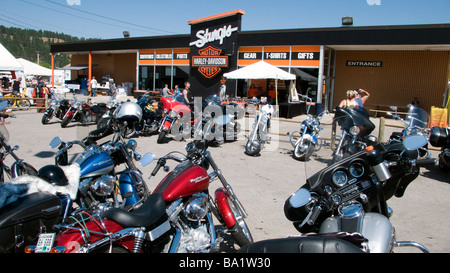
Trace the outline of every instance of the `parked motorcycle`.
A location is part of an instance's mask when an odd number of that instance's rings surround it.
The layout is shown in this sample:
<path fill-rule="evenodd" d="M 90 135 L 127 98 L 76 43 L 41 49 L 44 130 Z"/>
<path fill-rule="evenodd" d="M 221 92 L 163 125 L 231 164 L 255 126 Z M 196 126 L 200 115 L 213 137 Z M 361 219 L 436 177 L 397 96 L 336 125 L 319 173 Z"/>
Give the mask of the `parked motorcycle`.
<path fill-rule="evenodd" d="M 161 168 L 167 169 L 166 163 L 169 159 L 181 163 L 161 181 L 154 191 L 147 199 L 142 206 L 133 212 L 128 212 L 122 209 L 110 209 L 104 212 L 99 216 L 79 224 L 60 226 L 62 233 L 56 237 L 53 249 L 56 252 L 174 252 L 184 253 L 189 252 L 208 252 L 217 250 L 222 239 L 218 235 L 212 219 L 213 213 L 223 226 L 222 232 L 231 233 L 238 244 L 242 246 L 253 241 L 252 237 L 244 219 L 247 214 L 209 152 L 206 145 L 195 146 L 193 142 L 186 144 L 186 153 L 185 158 L 180 158 L 171 153 L 158 159 L 151 175 L 155 176 Z M 209 194 L 209 183 L 218 178 L 223 186 L 215 190 L 214 199 Z M 145 165 L 153 160 L 153 155 L 142 159 Z M 212 172 L 207 174 L 208 165 L 212 167 Z"/>
<path fill-rule="evenodd" d="M 367 110 L 363 108 L 353 108 L 355 109 L 336 107 L 335 116 L 333 122 L 337 122 L 342 130 L 342 135 L 340 136 L 335 135 L 331 141 L 333 150 L 332 157 L 334 163 L 371 145 L 376 144 L 377 138 L 369 134 L 374 130 L 375 126 L 370 120 Z M 339 141 L 335 149 L 332 145 L 338 141 Z"/>
<path fill-rule="evenodd" d="M 163 113 L 163 103 L 159 102 L 152 101 L 152 100 L 149 94 L 145 94 L 137 103 L 141 107 L 142 113 L 142 117 L 141 121 L 137 126 L 137 131 L 145 135 L 149 135 L 157 133 L 161 125 Z"/>
<path fill-rule="evenodd" d="M 306 113 L 307 117 L 301 124 L 300 131 L 294 131 L 290 136 L 290 142 L 294 148 L 293 153 L 293 158 L 297 160 L 304 161 L 308 160 L 311 155 L 314 151 L 319 151 L 322 145 L 322 141 L 318 133 L 324 128 L 319 124 L 324 115 L 329 113 L 328 111 L 324 111 L 320 113 L 316 116 L 312 116 L 309 112 L 312 101 L 312 99 L 304 95 L 299 95 L 307 101 L 307 109 Z M 299 137 L 295 136 L 299 133 Z"/>
<path fill-rule="evenodd" d="M 420 108 L 412 106 L 409 109 L 405 119 L 402 119 L 397 113 L 397 106 L 391 106 L 391 109 L 396 112 L 393 113 L 389 112 L 387 114 L 398 120 L 402 121 L 405 127 L 401 132 L 393 132 L 390 137 L 387 143 L 401 142 L 404 137 L 408 135 L 415 134 L 428 135 L 427 129 L 429 116 L 427 112 Z M 423 157 L 429 157 L 430 155 L 428 151 L 428 144 L 418 150 L 418 156 Z"/>
<path fill-rule="evenodd" d="M 42 117 L 42 124 L 48 124 L 53 117 L 55 117 L 59 119 L 59 120 L 63 120 L 64 117 L 66 113 L 70 106 L 70 102 L 66 99 L 59 95 L 54 92 L 53 91 L 51 98 L 48 99 L 49 103 L 48 107 L 47 108 Z"/>
<path fill-rule="evenodd" d="M 310 234 L 297 237 L 268 240 L 242 247 L 241 252 L 286 252 L 297 253 L 310 252 L 314 253 L 325 252 L 351 252 L 390 253 L 396 247 L 412 246 L 418 248 L 424 252 L 428 252 L 425 246 L 415 242 L 405 241 L 396 241 L 394 228 L 389 220 L 393 210 L 386 203 L 392 196 L 401 197 L 409 183 L 417 177 L 419 167 L 435 164 L 435 160 L 429 159 L 410 159 L 411 151 L 415 151 L 427 142 L 426 137 L 421 135 L 411 135 L 405 138 L 403 142 L 389 145 L 377 144 L 344 159 L 320 171 L 308 179 L 306 184 L 298 190 L 286 200 L 284 210 L 286 216 L 300 232 Z"/>
<path fill-rule="evenodd" d="M 243 113 L 238 109 L 234 103 L 230 103 L 222 104 L 218 97 L 216 95 L 212 95 L 203 100 L 202 99 L 201 110 L 199 105 L 194 105 L 194 124 L 192 134 L 195 143 L 199 143 L 203 141 L 207 141 L 209 145 L 220 145 L 228 140 L 235 140 L 240 130 L 240 124 L 235 120 L 237 120 L 243 117 Z"/>
<path fill-rule="evenodd" d="M 188 106 L 169 97 L 161 97 L 161 102 L 163 105 L 163 118 L 159 129 L 159 133 L 157 143 L 163 143 L 166 136 L 170 133 L 174 134 L 177 139 L 181 139 L 187 135 L 190 137 L 191 128 L 193 124 L 193 121 L 191 117 L 191 110 Z"/>
<path fill-rule="evenodd" d="M 25 246 L 32 243 L 36 243 L 38 234 L 41 232 L 51 231 L 53 226 L 61 220 L 63 202 L 75 194 L 72 188 L 76 189 L 78 181 L 72 177 L 67 178 L 65 171 L 56 166 L 48 165 L 41 168 L 37 171 L 34 167 L 20 159 L 14 152 L 18 147 L 11 148 L 7 141 L 8 133 L 4 125 L 1 125 L 0 132 L 0 139 L 2 152 L 0 158 L 0 174 L 1 178 L 0 187 L 0 253 L 22 253 Z M 15 161 L 11 168 L 7 167 L 4 161 L 7 155 L 12 155 Z M 4 173 L 6 173 L 10 176 L 10 180 L 5 180 Z M 0 114 L 0 118 L 5 118 L 9 115 Z"/>
<path fill-rule="evenodd" d="M 99 103 L 95 105 L 90 105 L 86 102 L 82 101 L 75 96 L 71 102 L 70 107 L 67 111 L 62 120 L 61 125 L 62 128 L 65 128 L 70 122 L 75 121 L 83 123 L 83 124 L 93 122 L 97 123 L 103 115 L 107 110 L 105 103 Z"/>
<path fill-rule="evenodd" d="M 117 99 L 118 95 L 118 92 L 116 92 L 111 96 L 109 97 L 107 102 L 106 105 L 107 110 L 106 111 L 103 115 L 98 121 L 97 123 L 97 127 L 98 129 L 106 125 L 113 116 L 114 111 L 115 111 L 120 104 Z"/>
<path fill-rule="evenodd" d="M 120 132 L 122 137 L 126 138 L 130 138 L 136 134 L 138 126 L 142 122 L 143 113 L 141 107 L 137 103 L 126 101 L 128 102 L 121 103 L 114 112 L 113 114 L 115 122 L 109 126 L 117 126 Z"/>
<path fill-rule="evenodd" d="M 135 165 L 133 160 L 139 161 L 141 157 L 136 151 L 137 142 L 134 140 L 129 140 L 126 144 L 121 136 L 120 125 L 117 117 L 110 120 L 111 126 L 106 126 L 90 132 L 88 136 L 82 140 L 77 140 L 69 142 L 64 142 L 58 137 L 54 138 L 49 145 L 53 148 L 59 147 L 55 159 L 56 165 L 65 166 L 69 164 L 68 151 L 76 144 L 80 146 L 83 150 L 81 154 L 75 159 L 74 164 L 80 167 L 78 194 L 75 202 L 79 208 L 90 213 L 95 213 L 113 207 L 121 207 L 132 210 L 140 206 L 149 194 L 149 192 L 141 172 Z M 96 141 L 101 139 L 113 133 L 112 139 L 97 145 Z M 71 213 L 76 212 L 72 203 L 67 210 Z M 118 172 L 118 167 L 125 163 L 125 168 Z"/>
<path fill-rule="evenodd" d="M 429 141 L 432 146 L 437 147 L 442 147 L 441 151 L 438 156 L 438 164 L 439 168 L 443 171 L 450 171 L 450 126 L 446 128 L 436 127 L 430 128 L 430 134 Z"/>
<path fill-rule="evenodd" d="M 269 131 L 270 125 L 270 120 L 274 112 L 273 106 L 267 103 L 267 101 L 262 101 L 259 105 L 259 114 L 255 118 L 252 128 L 253 128 L 248 138 L 245 148 L 245 154 L 252 156 L 257 155 L 261 150 L 263 146 L 266 142 L 270 141 Z"/>

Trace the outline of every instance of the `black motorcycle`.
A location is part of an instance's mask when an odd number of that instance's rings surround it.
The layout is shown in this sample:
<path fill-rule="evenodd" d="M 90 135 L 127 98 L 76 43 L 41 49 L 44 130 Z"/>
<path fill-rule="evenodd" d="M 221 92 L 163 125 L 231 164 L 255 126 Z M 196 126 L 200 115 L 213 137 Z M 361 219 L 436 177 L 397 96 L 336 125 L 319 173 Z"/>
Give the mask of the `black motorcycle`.
<path fill-rule="evenodd" d="M 137 130 L 136 131 L 144 135 L 150 135 L 158 133 L 159 128 L 160 128 L 163 116 L 163 112 L 164 108 L 161 102 L 156 102 L 152 100 L 149 94 L 146 94 L 136 103 L 141 107 L 142 111 L 142 118 L 140 122 L 137 126 Z"/>
<path fill-rule="evenodd" d="M 59 120 L 63 120 L 64 117 L 66 113 L 70 107 L 70 101 L 60 96 L 53 92 L 51 98 L 47 101 L 49 101 L 49 104 L 44 113 L 42 117 L 42 124 L 48 124 L 53 117 L 55 117 L 59 119 Z"/>
<path fill-rule="evenodd" d="M 450 126 L 446 128 L 436 127 L 430 128 L 430 134 L 429 141 L 432 146 L 437 147 L 442 147 L 440 154 L 438 156 L 438 164 L 439 168 L 443 171 L 450 171 Z"/>
<path fill-rule="evenodd" d="M 394 228 L 388 218 L 392 215 L 392 210 L 386 203 L 393 196 L 402 197 L 407 187 L 418 175 L 420 167 L 436 163 L 434 159 L 411 159 L 417 149 L 427 143 L 427 137 L 420 135 L 406 137 L 403 142 L 389 145 L 379 144 L 372 146 L 325 168 L 309 178 L 305 184 L 285 201 L 284 211 L 286 216 L 292 222 L 297 230 L 306 235 L 281 239 L 266 240 L 245 246 L 239 251 L 244 252 L 271 252 L 312 253 L 333 252 L 388 253 L 393 252 L 394 247 L 402 247 L 409 246 L 416 247 L 425 252 L 429 252 L 424 246 L 418 243 L 409 241 L 396 241 Z"/>
<path fill-rule="evenodd" d="M 338 122 L 336 123 L 342 128 L 342 135 L 340 136 L 335 135 L 332 140 L 332 146 L 333 152 L 332 157 L 334 163 L 365 148 L 366 147 L 377 143 L 377 138 L 369 134 L 374 130 L 375 126 L 370 120 L 367 110 L 363 108 L 353 108 L 355 109 L 336 107 L 335 116 L 332 123 Z M 336 147 L 334 147 L 334 143 L 338 143 Z"/>

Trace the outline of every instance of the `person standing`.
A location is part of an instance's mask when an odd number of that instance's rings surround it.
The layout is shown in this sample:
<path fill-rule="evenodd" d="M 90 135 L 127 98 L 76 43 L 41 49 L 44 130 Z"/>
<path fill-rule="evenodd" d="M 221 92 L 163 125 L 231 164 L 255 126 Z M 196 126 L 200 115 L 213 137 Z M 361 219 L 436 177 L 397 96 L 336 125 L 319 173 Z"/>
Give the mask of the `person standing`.
<path fill-rule="evenodd" d="M 188 82 L 185 83 L 185 88 L 183 90 L 183 97 L 184 101 L 183 103 L 187 105 L 189 105 L 191 97 L 191 91 L 189 90 L 190 86 L 190 83 Z"/>
<path fill-rule="evenodd" d="M 225 100 L 226 94 L 226 78 L 224 77 L 222 77 L 221 82 L 220 80 L 221 84 L 219 92 L 219 97 L 220 101 L 221 101 Z"/>
<path fill-rule="evenodd" d="M 168 87 L 168 84 L 165 84 L 165 85 L 162 92 L 163 92 L 163 97 L 168 97 L 172 95 L 173 95 Z"/>
<path fill-rule="evenodd" d="M 355 91 L 355 95 L 356 95 L 354 100 L 357 102 L 358 106 L 358 107 L 362 108 L 365 106 L 363 106 L 364 104 L 370 96 L 370 93 L 365 90 L 361 89 L 357 90 L 359 91 Z"/>
<path fill-rule="evenodd" d="M 21 83 L 22 79 L 20 76 L 18 79 L 13 81 L 11 85 L 11 89 L 12 93 L 16 94 L 16 95 L 20 96 L 21 87 Z"/>
<path fill-rule="evenodd" d="M 96 76 L 93 76 L 90 83 L 91 87 L 91 96 L 94 97 L 96 96 L 96 90 L 98 83 L 95 77 Z"/>
<path fill-rule="evenodd" d="M 355 100 L 356 95 L 354 90 L 349 90 L 346 92 L 347 98 L 343 100 L 340 102 L 339 107 L 344 108 L 348 108 L 352 109 L 356 107 L 358 107 L 358 103 Z"/>

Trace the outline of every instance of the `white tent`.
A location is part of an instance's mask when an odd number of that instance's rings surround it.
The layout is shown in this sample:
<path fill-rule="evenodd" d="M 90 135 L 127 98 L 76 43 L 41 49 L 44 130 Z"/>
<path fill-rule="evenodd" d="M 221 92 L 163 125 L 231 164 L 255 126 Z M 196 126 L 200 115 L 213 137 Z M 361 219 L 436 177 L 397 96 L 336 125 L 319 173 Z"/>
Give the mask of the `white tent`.
<path fill-rule="evenodd" d="M 258 62 L 248 66 L 232 71 L 233 72 L 224 73 L 224 77 L 228 79 L 275 79 L 276 102 L 277 110 L 278 112 L 278 97 L 277 84 L 277 80 L 295 80 L 296 76 L 268 63 L 263 61 Z"/>
<path fill-rule="evenodd" d="M 23 71 L 23 67 L 11 53 L 1 44 L 0 45 L 0 71 Z"/>
<path fill-rule="evenodd" d="M 24 74 L 26 76 L 47 76 L 51 77 L 52 75 L 52 70 L 41 66 L 35 63 L 34 63 L 22 58 L 18 58 L 19 63 L 23 66 Z"/>

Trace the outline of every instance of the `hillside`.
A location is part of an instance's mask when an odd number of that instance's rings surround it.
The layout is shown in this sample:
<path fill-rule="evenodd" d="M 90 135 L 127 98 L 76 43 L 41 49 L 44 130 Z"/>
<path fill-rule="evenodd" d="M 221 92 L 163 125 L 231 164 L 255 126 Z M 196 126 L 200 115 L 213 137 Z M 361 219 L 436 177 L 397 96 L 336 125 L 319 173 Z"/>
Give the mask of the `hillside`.
<path fill-rule="evenodd" d="M 16 28 L 14 27 L 6 27 L 0 24 L 0 43 L 11 52 L 11 54 L 17 58 L 23 58 L 36 63 L 39 55 L 39 64 L 50 69 L 51 65 L 50 45 L 53 43 L 69 42 L 82 41 L 86 39 L 75 37 L 61 33 L 47 31 Z M 63 54 L 59 54 L 55 56 L 55 67 L 61 67 L 70 63 L 70 56 Z"/>

